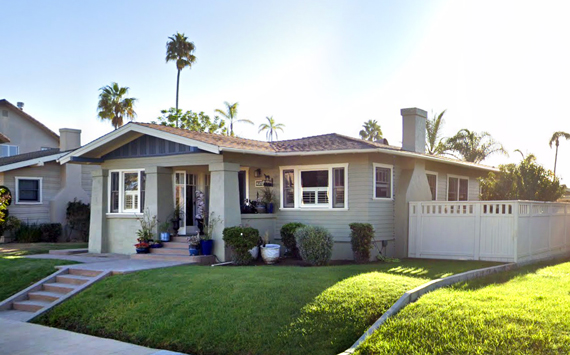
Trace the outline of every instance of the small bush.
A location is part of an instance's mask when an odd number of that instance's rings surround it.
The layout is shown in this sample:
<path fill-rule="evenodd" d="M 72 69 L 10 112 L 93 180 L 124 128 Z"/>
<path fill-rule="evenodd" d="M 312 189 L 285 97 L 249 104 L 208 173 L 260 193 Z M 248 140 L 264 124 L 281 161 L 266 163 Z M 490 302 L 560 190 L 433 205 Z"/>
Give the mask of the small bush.
<path fill-rule="evenodd" d="M 297 246 L 294 233 L 297 229 L 305 226 L 303 223 L 293 222 L 283 225 L 280 231 L 280 235 L 283 243 L 286 248 L 290 251 L 291 255 L 295 258 L 300 258 L 299 252 Z"/>
<path fill-rule="evenodd" d="M 331 258 L 334 241 L 332 236 L 328 230 L 322 227 L 314 226 L 307 226 L 297 229 L 295 232 L 296 243 L 302 259 L 307 262 L 313 265 L 326 265 Z"/>
<path fill-rule="evenodd" d="M 90 218 L 90 205 L 82 202 L 83 201 L 75 199 L 68 203 L 66 211 L 66 218 L 69 226 L 72 232 L 77 231 L 82 241 L 88 241 L 89 236 Z"/>
<path fill-rule="evenodd" d="M 53 243 L 57 242 L 58 238 L 61 236 L 62 232 L 62 225 L 59 223 L 46 223 L 39 226 L 42 234 L 41 239 L 42 242 L 46 242 Z"/>
<path fill-rule="evenodd" d="M 24 243 L 34 243 L 41 242 L 42 232 L 38 224 L 33 223 L 31 224 L 25 223 L 20 224 L 20 228 L 15 231 L 15 238 L 17 242 Z"/>
<path fill-rule="evenodd" d="M 372 242 L 374 235 L 374 229 L 372 225 L 368 223 L 350 223 L 349 226 L 351 230 L 351 235 L 350 233 L 352 249 L 354 254 L 355 261 L 359 263 L 368 262 L 370 261 L 370 250 L 372 247 Z"/>
<path fill-rule="evenodd" d="M 248 251 L 258 245 L 259 239 L 259 232 L 257 229 L 249 227 L 236 226 L 234 227 L 225 228 L 223 232 L 223 240 L 233 251 L 233 261 L 238 265 L 248 265 L 252 260 L 252 256 Z"/>

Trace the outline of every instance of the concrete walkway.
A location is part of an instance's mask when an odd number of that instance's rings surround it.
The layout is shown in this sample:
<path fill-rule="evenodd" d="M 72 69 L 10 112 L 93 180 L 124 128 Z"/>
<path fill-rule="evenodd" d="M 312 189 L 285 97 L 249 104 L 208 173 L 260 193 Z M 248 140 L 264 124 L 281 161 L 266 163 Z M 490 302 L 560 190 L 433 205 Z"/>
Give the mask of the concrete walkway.
<path fill-rule="evenodd" d="M 148 354 L 161 355 L 166 355 L 183 354 L 180 353 L 149 348 L 113 340 L 91 336 L 39 325 L 9 320 L 0 318 L 0 354 L 23 355 L 35 355 L 39 354 L 52 355 L 66 355 L 70 354 L 93 355 L 105 354 L 122 355 L 144 355 Z"/>

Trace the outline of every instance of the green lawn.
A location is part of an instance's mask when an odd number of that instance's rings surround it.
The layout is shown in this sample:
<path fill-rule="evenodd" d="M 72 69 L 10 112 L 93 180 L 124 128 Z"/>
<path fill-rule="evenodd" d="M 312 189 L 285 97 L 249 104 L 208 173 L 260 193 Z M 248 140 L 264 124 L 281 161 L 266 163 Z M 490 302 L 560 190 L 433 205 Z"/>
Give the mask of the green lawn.
<path fill-rule="evenodd" d="M 570 262 L 560 264 L 551 266 L 547 264 L 533 265 L 509 272 L 494 275 L 438 290 L 423 297 L 417 302 L 408 306 L 378 330 L 358 348 L 357 354 L 545 354 L 570 354 Z"/>
<path fill-rule="evenodd" d="M 38 323 L 90 334 L 112 338 L 158 348 L 197 354 L 335 354 L 347 348 L 384 312 L 406 291 L 432 279 L 495 264 L 479 262 L 457 262 L 425 260 L 405 260 L 397 264 L 379 264 L 320 267 L 209 267 L 187 266 L 152 270 L 108 278 L 98 283 L 36 320 Z"/>
<path fill-rule="evenodd" d="M 49 252 L 49 250 L 72 249 L 88 248 L 88 243 L 73 243 L 14 243 L 0 244 L 0 257 L 5 256 L 19 256 L 37 254 L 44 254 Z"/>

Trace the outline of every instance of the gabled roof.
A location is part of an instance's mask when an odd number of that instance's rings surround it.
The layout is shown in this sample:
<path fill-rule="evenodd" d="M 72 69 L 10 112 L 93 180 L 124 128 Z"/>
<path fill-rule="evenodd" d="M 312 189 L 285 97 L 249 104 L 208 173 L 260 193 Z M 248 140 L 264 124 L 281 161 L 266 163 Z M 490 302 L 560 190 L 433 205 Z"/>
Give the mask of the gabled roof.
<path fill-rule="evenodd" d="M 449 158 L 406 151 L 399 147 L 364 140 L 334 133 L 297 139 L 272 142 L 268 142 L 188 130 L 147 123 L 130 122 L 120 128 L 64 156 L 59 160 L 62 164 L 74 160 L 99 158 L 108 152 L 137 138 L 144 134 L 150 135 L 183 144 L 197 147 L 207 152 L 218 154 L 225 151 L 272 156 L 307 155 L 315 155 L 349 153 L 371 153 L 376 152 L 416 158 L 472 168 L 487 170 L 498 170 L 495 168 Z"/>
<path fill-rule="evenodd" d="M 49 149 L 46 150 L 31 152 L 12 156 L 8 157 L 0 158 L 0 172 L 4 172 L 7 171 L 21 168 L 35 165 L 58 160 L 62 156 L 70 152 L 71 151 L 66 151 L 62 152 L 58 149 Z"/>
<path fill-rule="evenodd" d="M 38 127 L 50 135 L 54 138 L 59 141 L 59 135 L 58 135 L 43 124 L 24 111 L 15 106 L 5 99 L 1 99 L 3 100 L 0 100 L 0 107 L 2 106 L 6 107 L 19 114 L 30 122 Z"/>

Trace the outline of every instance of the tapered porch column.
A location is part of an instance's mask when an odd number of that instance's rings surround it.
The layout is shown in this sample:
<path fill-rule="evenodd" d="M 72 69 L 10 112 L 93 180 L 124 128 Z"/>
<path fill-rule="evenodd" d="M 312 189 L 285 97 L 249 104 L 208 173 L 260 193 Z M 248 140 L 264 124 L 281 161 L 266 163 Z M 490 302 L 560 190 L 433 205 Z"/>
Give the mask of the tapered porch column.
<path fill-rule="evenodd" d="M 173 189 L 172 185 L 173 181 L 172 174 L 172 169 L 162 167 L 153 166 L 145 168 L 146 179 L 145 190 L 145 211 L 148 207 L 151 216 L 156 216 L 160 223 L 167 221 L 173 210 Z"/>
<path fill-rule="evenodd" d="M 208 166 L 211 173 L 210 194 L 210 213 L 214 213 L 222 219 L 222 223 L 215 228 L 213 236 L 214 244 L 214 253 L 221 261 L 226 261 L 226 250 L 222 237 L 223 228 L 236 226 L 241 224 L 241 216 L 239 200 L 238 173 L 241 165 L 232 163 L 213 163 Z"/>
<path fill-rule="evenodd" d="M 92 183 L 91 200 L 90 204 L 91 208 L 90 219 L 89 242 L 89 252 L 94 253 L 102 253 L 107 252 L 106 218 L 106 214 L 108 211 L 108 170 L 104 169 L 99 169 L 92 172 Z"/>

